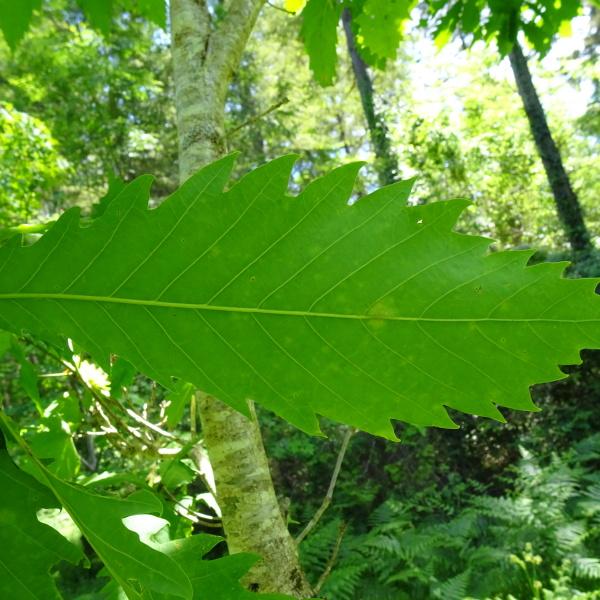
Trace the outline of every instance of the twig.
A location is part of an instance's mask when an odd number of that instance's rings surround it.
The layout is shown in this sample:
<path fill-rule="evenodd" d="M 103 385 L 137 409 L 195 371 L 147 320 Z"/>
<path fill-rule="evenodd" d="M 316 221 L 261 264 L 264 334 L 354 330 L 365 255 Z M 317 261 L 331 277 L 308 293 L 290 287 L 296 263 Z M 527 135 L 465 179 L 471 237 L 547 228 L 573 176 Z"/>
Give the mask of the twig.
<path fill-rule="evenodd" d="M 8 227 L 0 229 L 0 239 L 13 234 L 26 234 L 43 233 L 49 229 L 57 220 L 52 220 L 44 223 L 36 223 L 32 224 L 28 223 Z"/>
<path fill-rule="evenodd" d="M 226 132 L 227 139 L 240 130 L 263 118 L 269 114 L 275 111 L 281 107 L 289 102 L 288 97 L 284 97 L 264 111 L 252 117 L 240 125 Z"/>
<path fill-rule="evenodd" d="M 267 0 L 266 4 L 270 7 L 285 13 L 289 15 L 295 16 L 298 12 L 291 11 L 286 9 L 286 8 L 278 6 Z"/>
<path fill-rule="evenodd" d="M 313 589 L 314 594 L 318 594 L 329 576 L 337 559 L 343 538 L 347 529 L 347 523 L 342 523 L 340 527 L 334 548 L 324 570 Z"/>
<path fill-rule="evenodd" d="M 213 517 L 188 508 L 177 499 L 166 486 L 162 485 L 162 489 L 174 504 L 183 510 L 188 515 L 181 515 L 189 520 L 200 524 L 208 528 L 221 529 L 223 527 L 221 519 L 218 517 Z"/>
<path fill-rule="evenodd" d="M 77 365 L 66 360 L 49 349 L 33 340 L 29 342 L 47 355 L 61 363 L 66 369 L 65 375 L 69 372 L 73 373 L 81 384 L 90 392 L 96 401 L 117 424 L 124 431 L 131 434 L 146 445 L 155 441 L 150 435 L 148 439 L 144 439 L 143 435 L 137 429 L 130 426 L 120 417 L 116 414 L 112 407 L 120 412 L 125 414 L 154 433 L 178 442 L 182 445 L 185 444 L 179 437 L 172 433 L 165 430 L 158 425 L 152 423 L 148 420 L 131 409 L 123 406 L 120 402 L 110 395 L 104 396 L 92 386 L 90 386 L 81 373 Z M 57 376 L 60 374 L 47 374 L 40 377 Z M 112 425 L 106 415 L 103 415 L 106 421 Z M 125 441 L 124 437 L 120 436 Z"/>
<path fill-rule="evenodd" d="M 199 391 L 195 391 L 191 396 L 190 401 L 190 430 L 192 438 L 195 438 L 197 434 L 197 403 Z"/>
<path fill-rule="evenodd" d="M 156 433 L 170 439 L 176 439 L 176 436 L 171 433 L 152 423 L 140 415 L 139 415 L 129 408 L 125 408 L 125 412 L 133 419 L 139 423 L 150 429 Z"/>
<path fill-rule="evenodd" d="M 303 541 L 318 523 L 320 519 L 332 502 L 333 494 L 341 468 L 345 454 L 347 450 L 350 439 L 355 431 L 353 428 L 348 428 L 345 433 L 338 455 L 327 493 L 321 505 L 318 509 L 313 517 L 300 534 L 294 539 L 298 545 Z"/>

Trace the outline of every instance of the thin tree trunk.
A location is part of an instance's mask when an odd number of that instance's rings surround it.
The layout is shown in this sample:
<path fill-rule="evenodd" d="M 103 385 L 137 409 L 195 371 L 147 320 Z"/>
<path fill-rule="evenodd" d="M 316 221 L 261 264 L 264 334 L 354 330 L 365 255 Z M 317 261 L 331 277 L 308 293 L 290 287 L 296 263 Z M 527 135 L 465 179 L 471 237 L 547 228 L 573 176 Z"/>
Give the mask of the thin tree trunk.
<path fill-rule="evenodd" d="M 263 557 L 250 572 L 245 582 L 256 591 L 286 593 L 299 598 L 310 597 L 310 590 L 300 567 L 296 547 L 280 512 L 256 418 L 252 410 L 250 419 L 212 397 L 202 396 L 199 406 L 204 439 L 215 477 L 217 498 L 222 511 L 223 524 L 230 552 L 251 551 Z M 196 169 L 224 154 L 224 110 L 228 87 L 264 0 L 232 0 L 224 3 L 225 15 L 213 24 L 205 0 L 170 0 L 173 61 L 179 149 L 180 180 L 184 182 Z"/>
<path fill-rule="evenodd" d="M 374 102 L 373 85 L 366 64 L 358 52 L 351 24 L 352 20 L 350 10 L 346 7 L 341 15 L 346 38 L 348 51 L 351 59 L 353 70 L 370 136 L 371 142 L 376 158 L 375 164 L 380 184 L 385 185 L 392 183 L 399 178 L 398 160 L 392 149 L 387 129 L 382 115 L 376 112 Z"/>
<path fill-rule="evenodd" d="M 566 236 L 573 251 L 577 253 L 587 253 L 590 249 L 590 241 L 580 204 L 571 184 L 563 164 L 559 150 L 551 134 L 543 108 L 535 88 L 526 58 L 519 44 L 516 42 L 509 56 L 511 66 L 537 148 L 543 163 L 546 174 L 553 194 L 559 217 L 565 230 Z"/>

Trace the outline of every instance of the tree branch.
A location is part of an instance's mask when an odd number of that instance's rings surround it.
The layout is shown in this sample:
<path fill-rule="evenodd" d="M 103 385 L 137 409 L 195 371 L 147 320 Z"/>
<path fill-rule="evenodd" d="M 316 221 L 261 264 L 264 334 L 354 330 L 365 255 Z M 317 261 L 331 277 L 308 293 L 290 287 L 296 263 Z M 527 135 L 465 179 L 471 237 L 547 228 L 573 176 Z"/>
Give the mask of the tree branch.
<path fill-rule="evenodd" d="M 286 9 L 286 8 L 281 7 L 274 4 L 270 1 L 266 0 L 266 4 L 270 7 L 284 13 L 288 14 L 289 15 L 294 16 L 298 13 Z"/>
<path fill-rule="evenodd" d="M 333 494 L 339 475 L 345 454 L 352 436 L 356 431 L 352 428 L 347 428 L 339 451 L 326 496 L 313 517 L 300 534 L 295 539 L 297 546 L 305 539 L 318 523 L 325 512 L 332 502 Z"/>
<path fill-rule="evenodd" d="M 347 529 L 347 523 L 342 523 L 340 527 L 336 541 L 330 557 L 323 572 L 314 587 L 314 594 L 318 595 L 320 591 L 330 574 L 337 559 L 343 538 Z"/>
<path fill-rule="evenodd" d="M 288 103 L 289 101 L 288 97 L 284 97 L 267 109 L 245 121 L 245 122 L 233 128 L 226 132 L 226 137 L 230 137 L 241 129 L 246 127 L 264 118 L 264 117 L 277 110 L 282 106 Z"/>
<path fill-rule="evenodd" d="M 225 9 L 226 14 L 212 38 L 208 53 L 211 57 L 206 63 L 211 69 L 213 77 L 220 78 L 226 87 L 229 83 L 230 77 L 238 65 L 250 34 L 265 0 L 231 0 Z"/>

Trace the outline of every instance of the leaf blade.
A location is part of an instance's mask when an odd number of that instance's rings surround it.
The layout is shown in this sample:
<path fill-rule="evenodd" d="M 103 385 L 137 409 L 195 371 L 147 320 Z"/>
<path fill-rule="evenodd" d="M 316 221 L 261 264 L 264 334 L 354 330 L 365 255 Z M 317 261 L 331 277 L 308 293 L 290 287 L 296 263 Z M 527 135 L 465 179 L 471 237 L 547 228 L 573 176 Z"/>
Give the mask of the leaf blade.
<path fill-rule="evenodd" d="M 0 250 L 0 323 L 5 327 L 30 328 L 40 335 L 60 333 L 73 338 L 102 362 L 112 351 L 129 361 L 139 370 L 170 387 L 172 376 L 188 381 L 244 412 L 249 396 L 308 432 L 318 432 L 318 414 L 392 438 L 391 418 L 422 425 L 453 426 L 444 406 L 503 420 L 497 405 L 535 411 L 528 392 L 529 385 L 563 377 L 556 365 L 578 362 L 580 348 L 600 345 L 600 312 L 592 280 L 561 280 L 562 263 L 526 267 L 531 252 L 487 253 L 489 240 L 457 234 L 452 229 L 466 202 L 454 201 L 406 207 L 411 182 L 400 182 L 375 192 L 349 207 L 347 203 L 359 165 L 347 165 L 310 184 L 296 199 L 285 195 L 294 157 L 283 157 L 252 172 L 226 192 L 222 192 L 234 160 L 229 156 L 201 170 L 157 209 L 147 210 L 149 178 L 136 180 L 109 204 L 104 215 L 85 228 L 79 226 L 76 212 L 67 212 L 49 232 L 31 247 Z"/>

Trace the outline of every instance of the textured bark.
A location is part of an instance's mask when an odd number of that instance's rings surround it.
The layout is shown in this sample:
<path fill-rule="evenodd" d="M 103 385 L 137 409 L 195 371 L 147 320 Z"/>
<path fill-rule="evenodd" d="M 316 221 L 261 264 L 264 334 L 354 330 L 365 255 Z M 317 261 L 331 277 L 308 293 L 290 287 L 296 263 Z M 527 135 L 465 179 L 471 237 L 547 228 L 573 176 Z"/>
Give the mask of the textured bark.
<path fill-rule="evenodd" d="M 349 9 L 345 8 L 342 14 L 342 20 L 346 38 L 348 51 L 351 59 L 353 70 L 370 136 L 371 142 L 376 158 L 375 164 L 380 184 L 385 185 L 393 183 L 399 178 L 398 160 L 392 148 L 383 116 L 375 111 L 373 87 L 370 75 L 364 61 L 358 52 L 354 35 L 351 24 L 352 18 Z"/>
<path fill-rule="evenodd" d="M 209 397 L 204 397 L 200 404 L 204 439 L 207 446 L 216 481 L 218 502 L 221 508 L 230 552 L 253 552 L 262 556 L 263 560 L 255 566 L 246 579 L 250 588 L 257 591 L 286 593 L 298 598 L 311 598 L 311 592 L 298 561 L 296 544 L 290 535 L 281 513 L 273 484 L 256 417 L 251 405 L 252 419 L 246 417 Z"/>
<path fill-rule="evenodd" d="M 559 150 L 551 134 L 543 107 L 537 94 L 526 59 L 519 44 L 515 43 L 509 57 L 519 94 L 522 100 L 536 146 L 540 155 L 553 194 L 559 217 L 565 230 L 566 236 L 573 251 L 578 253 L 587 252 L 590 248 L 590 240 L 579 201 L 573 189 L 563 164 Z"/>
<path fill-rule="evenodd" d="M 230 553 L 249 551 L 260 555 L 263 559 L 247 574 L 246 583 L 256 591 L 286 593 L 299 598 L 310 597 L 310 590 L 300 567 L 296 548 L 280 512 L 255 414 L 249 419 L 213 397 L 202 396 L 199 407 L 204 439 L 215 477 L 217 499 L 222 510 L 223 524 Z M 225 16 L 213 24 L 205 0 L 170 0 L 172 47 L 179 146 L 179 169 L 182 182 L 201 166 L 224 154 L 224 110 L 228 86 L 241 58 L 243 50 L 264 0 L 232 0 L 224 3 Z"/>

